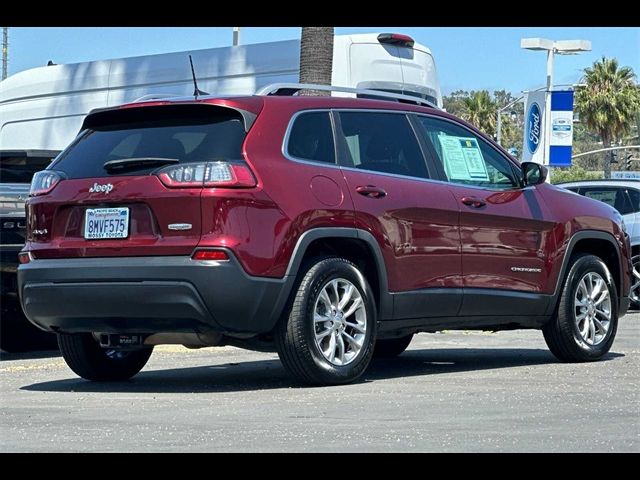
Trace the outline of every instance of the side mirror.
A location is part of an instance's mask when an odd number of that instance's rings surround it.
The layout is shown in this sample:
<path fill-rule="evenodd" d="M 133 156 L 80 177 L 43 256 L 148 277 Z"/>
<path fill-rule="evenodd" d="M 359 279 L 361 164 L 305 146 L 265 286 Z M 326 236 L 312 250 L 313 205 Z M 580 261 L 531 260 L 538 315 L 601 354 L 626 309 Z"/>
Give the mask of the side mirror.
<path fill-rule="evenodd" d="M 533 162 L 523 162 L 521 165 L 525 186 L 531 186 L 541 184 L 545 182 L 547 178 L 548 174 L 548 168 L 540 164 Z"/>

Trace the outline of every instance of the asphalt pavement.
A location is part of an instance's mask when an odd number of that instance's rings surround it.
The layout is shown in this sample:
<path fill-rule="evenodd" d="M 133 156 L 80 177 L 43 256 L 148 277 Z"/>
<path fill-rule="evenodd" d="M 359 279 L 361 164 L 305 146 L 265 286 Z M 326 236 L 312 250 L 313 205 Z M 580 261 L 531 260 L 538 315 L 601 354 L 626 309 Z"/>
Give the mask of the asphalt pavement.
<path fill-rule="evenodd" d="M 361 381 L 347 386 L 309 388 L 293 383 L 274 354 L 254 353 L 230 347 L 189 350 L 176 346 L 158 347 L 143 371 L 128 382 L 95 384 L 76 378 L 56 351 L 1 355 L 0 368 L 0 452 L 82 451 L 194 451 L 294 451 L 315 452 L 468 451 L 477 452 L 529 451 L 640 452 L 640 313 L 623 317 L 612 352 L 603 361 L 584 364 L 561 364 L 548 352 L 540 331 L 456 332 L 417 335 L 407 351 L 397 359 L 373 362 Z"/>

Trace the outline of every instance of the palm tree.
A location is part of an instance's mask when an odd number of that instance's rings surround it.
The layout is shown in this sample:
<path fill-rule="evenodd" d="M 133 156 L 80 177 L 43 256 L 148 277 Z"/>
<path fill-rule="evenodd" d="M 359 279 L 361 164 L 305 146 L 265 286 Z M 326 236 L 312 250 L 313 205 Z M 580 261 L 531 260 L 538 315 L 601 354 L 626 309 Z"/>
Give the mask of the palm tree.
<path fill-rule="evenodd" d="M 635 121 L 637 113 L 640 108 L 640 91 L 634 80 L 635 75 L 631 67 L 619 66 L 617 59 L 603 57 L 591 66 L 584 69 L 583 87 L 578 87 L 576 94 L 576 109 L 580 116 L 580 120 L 593 132 L 598 134 L 605 148 L 610 147 L 614 141 L 619 140 L 621 136 L 628 132 Z M 606 152 L 604 159 L 604 178 L 610 178 L 611 172 L 611 152 Z"/>
<path fill-rule="evenodd" d="M 334 27 L 302 27 L 300 54 L 300 83 L 314 84 L 331 85 L 334 35 Z M 312 90 L 307 90 L 300 93 L 310 95 L 329 95 L 331 92 Z"/>
<path fill-rule="evenodd" d="M 460 115 L 461 117 L 481 130 L 486 134 L 493 137 L 496 129 L 496 116 L 497 106 L 487 90 L 472 91 L 470 96 L 463 99 Z"/>

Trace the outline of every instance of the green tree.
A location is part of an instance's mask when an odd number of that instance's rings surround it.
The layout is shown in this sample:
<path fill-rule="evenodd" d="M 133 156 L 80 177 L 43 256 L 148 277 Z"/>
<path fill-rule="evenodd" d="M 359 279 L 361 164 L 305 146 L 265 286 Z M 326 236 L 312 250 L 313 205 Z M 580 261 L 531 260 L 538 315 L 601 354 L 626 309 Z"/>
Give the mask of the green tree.
<path fill-rule="evenodd" d="M 594 172 L 586 170 L 580 166 L 575 165 L 565 168 L 551 168 L 550 179 L 552 184 L 567 182 L 586 180 L 593 180 L 602 179 L 602 172 Z"/>
<path fill-rule="evenodd" d="M 462 108 L 459 116 L 475 126 L 491 137 L 495 136 L 496 126 L 496 121 L 497 107 L 495 102 L 492 98 L 487 90 L 472 91 L 469 96 L 463 99 L 462 104 Z"/>
<path fill-rule="evenodd" d="M 578 87 L 575 99 L 576 109 L 580 116 L 580 121 L 584 123 L 589 130 L 598 134 L 605 149 L 609 147 L 627 133 L 635 122 L 637 113 L 640 108 L 640 91 L 635 82 L 635 75 L 632 69 L 626 66 L 619 66 L 617 59 L 604 57 L 585 69 L 582 82 L 586 86 Z M 604 158 L 604 178 L 611 178 L 611 152 L 606 152 Z"/>
<path fill-rule="evenodd" d="M 495 138 L 498 109 L 502 108 L 511 103 L 516 99 L 511 93 L 505 90 L 497 90 L 490 94 L 486 91 L 475 91 L 457 90 L 448 95 L 443 97 L 444 108 L 448 112 L 466 119 L 489 135 Z M 507 111 L 502 114 L 501 143 L 506 150 L 514 146 L 519 152 L 522 148 L 524 106 L 522 102 L 517 102 Z"/>
<path fill-rule="evenodd" d="M 460 115 L 463 108 L 464 99 L 469 97 L 470 93 L 464 90 L 458 90 L 453 92 L 449 95 L 443 97 L 443 106 L 446 111 L 454 115 Z"/>
<path fill-rule="evenodd" d="M 300 83 L 311 84 L 331 85 L 332 77 L 333 46 L 334 42 L 334 27 L 302 27 L 301 37 L 300 58 Z M 327 96 L 331 93 L 326 91 L 307 90 L 300 93 L 302 94 L 315 95 L 323 95 Z"/>

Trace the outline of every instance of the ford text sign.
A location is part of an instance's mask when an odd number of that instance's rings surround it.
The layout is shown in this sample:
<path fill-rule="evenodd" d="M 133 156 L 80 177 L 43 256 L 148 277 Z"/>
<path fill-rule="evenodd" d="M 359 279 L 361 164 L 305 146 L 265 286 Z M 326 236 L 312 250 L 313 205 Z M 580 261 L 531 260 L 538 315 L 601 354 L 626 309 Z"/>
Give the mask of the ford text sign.
<path fill-rule="evenodd" d="M 537 150 L 539 146 L 542 133 L 541 117 L 542 117 L 540 108 L 537 103 L 532 103 L 527 114 L 526 136 L 527 140 L 527 145 L 530 153 L 534 154 Z"/>

